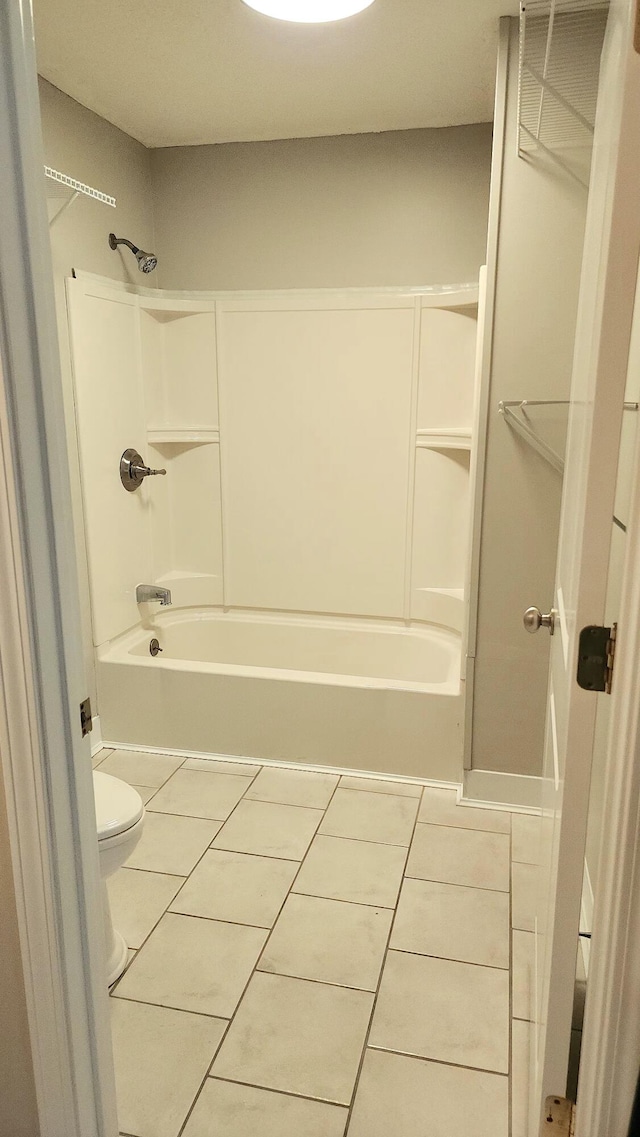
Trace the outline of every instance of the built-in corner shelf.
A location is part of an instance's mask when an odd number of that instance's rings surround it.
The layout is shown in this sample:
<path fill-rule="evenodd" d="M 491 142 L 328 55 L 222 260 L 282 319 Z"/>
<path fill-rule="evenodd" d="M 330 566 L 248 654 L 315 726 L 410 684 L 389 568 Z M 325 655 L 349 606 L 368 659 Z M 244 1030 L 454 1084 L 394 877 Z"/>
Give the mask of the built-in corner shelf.
<path fill-rule="evenodd" d="M 150 444 L 197 444 L 218 443 L 220 438 L 219 428 L 214 426 L 198 427 L 186 427 L 176 428 L 158 425 L 149 427 L 147 431 L 147 439 Z"/>
<path fill-rule="evenodd" d="M 452 450 L 471 450 L 471 428 L 455 428 L 443 429 L 419 429 L 416 434 L 416 447 L 423 449 Z"/>

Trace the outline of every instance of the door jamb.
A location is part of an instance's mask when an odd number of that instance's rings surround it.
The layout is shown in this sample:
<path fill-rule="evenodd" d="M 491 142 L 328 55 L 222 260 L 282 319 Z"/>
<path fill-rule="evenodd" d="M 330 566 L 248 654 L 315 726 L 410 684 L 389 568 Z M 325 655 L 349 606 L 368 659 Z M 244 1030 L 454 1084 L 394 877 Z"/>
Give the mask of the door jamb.
<path fill-rule="evenodd" d="M 47 219 L 42 184 L 43 163 L 33 32 L 29 0 L 8 0 L 0 6 L 0 342 L 2 381 L 0 396 L 0 659 L 0 738 L 2 745 L 0 772 L 4 783 L 40 1131 L 40 1137 L 115 1137 L 117 1127 L 111 1043 L 109 1028 L 97 844 L 88 738 L 81 740 L 78 706 L 87 691 L 83 669 L 70 491 Z"/>

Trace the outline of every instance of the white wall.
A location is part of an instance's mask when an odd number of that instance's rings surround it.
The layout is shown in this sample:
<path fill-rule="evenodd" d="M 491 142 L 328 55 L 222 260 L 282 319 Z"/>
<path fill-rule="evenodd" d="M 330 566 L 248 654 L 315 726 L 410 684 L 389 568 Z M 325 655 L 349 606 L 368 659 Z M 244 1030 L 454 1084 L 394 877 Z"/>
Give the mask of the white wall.
<path fill-rule="evenodd" d="M 498 226 L 497 288 L 495 305 L 480 560 L 480 586 L 472 748 L 472 768 L 522 774 L 540 774 L 546 704 L 549 637 L 544 633 L 529 637 L 522 628 L 522 614 L 533 603 L 546 611 L 552 602 L 562 477 L 509 428 L 498 413 L 498 400 L 564 399 L 569 392 L 587 193 L 554 166 L 516 157 L 516 115 L 518 39 L 517 21 L 511 22 L 505 146 L 502 162 L 502 188 Z"/>
<path fill-rule="evenodd" d="M 461 127 L 282 141 L 160 149 L 152 152 L 156 227 L 163 287 L 187 289 L 255 289 L 417 285 L 476 281 L 485 256 L 492 130 L 491 123 Z"/>
<path fill-rule="evenodd" d="M 135 260 L 128 250 L 113 252 L 108 245 L 108 234 L 112 230 L 131 239 L 141 247 L 153 250 L 155 245 L 150 152 L 143 146 L 45 81 L 39 79 L 44 156 L 46 164 L 116 198 L 118 207 L 114 209 L 84 197 L 79 198 L 50 228 L 54 274 L 54 281 L 72 483 L 87 679 L 94 709 L 97 704 L 93 674 L 94 667 L 84 531 L 74 418 L 65 288 L 65 280 L 76 269 L 103 274 L 124 282 L 141 279 Z"/>

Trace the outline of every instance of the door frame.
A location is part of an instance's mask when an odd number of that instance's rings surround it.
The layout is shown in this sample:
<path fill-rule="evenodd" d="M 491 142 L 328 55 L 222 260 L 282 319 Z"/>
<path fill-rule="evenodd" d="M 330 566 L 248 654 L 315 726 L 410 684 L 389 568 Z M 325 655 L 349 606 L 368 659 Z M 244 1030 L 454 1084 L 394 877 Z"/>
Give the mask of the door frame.
<path fill-rule="evenodd" d="M 115 1137 L 117 1128 L 103 951 L 98 866 L 88 742 L 80 740 L 78 702 L 84 694 L 77 586 L 50 255 L 41 181 L 42 162 L 33 37 L 29 0 L 8 0 L 0 6 L 0 167 L 2 211 L 0 253 L 0 296 L 0 343 L 4 375 L 0 408 L 0 657 L 3 696 L 0 700 L 0 734 L 35 1078 L 42 1137 Z M 625 1137 L 640 1059 L 640 1029 L 636 1016 L 623 1013 L 640 984 L 640 689 L 635 679 L 640 643 L 640 464 L 636 461 L 636 491 L 630 525 L 614 698 L 614 727 L 609 750 L 609 772 L 600 885 L 596 905 L 578 1123 L 580 1137 Z"/>
<path fill-rule="evenodd" d="M 79 705 L 86 693 L 81 643 L 79 602 L 51 258 L 43 186 L 43 163 L 34 40 L 29 0 L 6 0 L 0 6 L 0 446 L 0 772 L 3 776 L 40 1137 L 113 1137 L 118 1132 L 105 970 L 103 923 L 89 741 L 81 737 Z"/>

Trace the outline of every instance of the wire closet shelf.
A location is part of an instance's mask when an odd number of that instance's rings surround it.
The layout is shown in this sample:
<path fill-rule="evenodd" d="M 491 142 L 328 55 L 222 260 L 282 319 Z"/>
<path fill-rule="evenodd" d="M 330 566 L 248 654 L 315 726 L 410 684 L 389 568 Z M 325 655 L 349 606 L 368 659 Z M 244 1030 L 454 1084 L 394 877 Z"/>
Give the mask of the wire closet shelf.
<path fill-rule="evenodd" d="M 600 60 L 609 6 L 608 0 L 520 0 L 518 89 L 518 156 L 528 160 L 546 158 L 569 174 L 572 179 L 588 188 L 597 100 Z"/>
<path fill-rule="evenodd" d="M 59 218 L 64 211 L 77 200 L 79 196 L 86 196 L 111 207 L 116 208 L 116 198 L 79 181 L 64 173 L 45 165 L 44 172 L 47 196 L 48 200 L 59 200 L 63 202 L 50 218 L 50 226 Z"/>
<path fill-rule="evenodd" d="M 556 408 L 562 415 L 565 410 L 568 418 L 570 400 L 528 400 L 500 401 L 497 408 L 507 424 L 555 469 L 562 474 L 564 470 L 564 456 L 545 439 L 528 413 L 530 408 Z M 640 404 L 636 402 L 624 402 L 624 411 L 638 412 Z"/>

